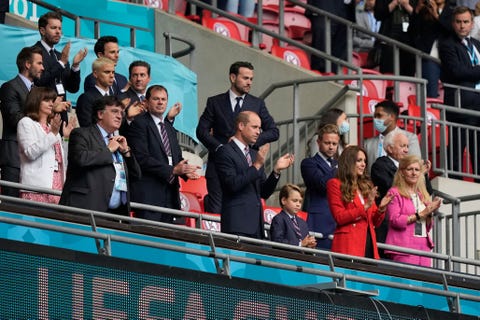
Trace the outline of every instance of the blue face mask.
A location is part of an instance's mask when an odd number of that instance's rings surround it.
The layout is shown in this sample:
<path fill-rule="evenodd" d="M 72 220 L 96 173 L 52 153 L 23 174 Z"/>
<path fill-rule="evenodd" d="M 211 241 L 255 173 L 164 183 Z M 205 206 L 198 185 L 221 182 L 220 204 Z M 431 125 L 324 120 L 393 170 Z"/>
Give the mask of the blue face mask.
<path fill-rule="evenodd" d="M 339 127 L 339 134 L 341 135 L 345 134 L 349 132 L 350 128 L 349 122 L 345 121 L 341 123 Z"/>
<path fill-rule="evenodd" d="M 385 124 L 385 120 L 383 119 L 378 119 L 374 118 L 373 120 L 374 128 L 381 133 L 383 133 L 387 128 L 387 126 Z"/>

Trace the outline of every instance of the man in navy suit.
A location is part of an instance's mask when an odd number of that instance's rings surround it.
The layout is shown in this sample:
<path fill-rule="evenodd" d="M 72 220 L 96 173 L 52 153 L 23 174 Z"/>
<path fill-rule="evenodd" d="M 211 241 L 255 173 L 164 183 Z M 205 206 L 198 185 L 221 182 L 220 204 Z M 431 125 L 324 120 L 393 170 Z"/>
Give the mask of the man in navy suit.
<path fill-rule="evenodd" d="M 41 48 L 43 57 L 44 71 L 39 79 L 35 79 L 35 85 L 38 86 L 50 87 L 56 90 L 58 96 L 66 97 L 66 92 L 74 93 L 78 92 L 80 85 L 80 64 L 87 55 L 87 48 L 81 50 L 74 56 L 71 67 L 69 63 L 70 49 L 71 44 L 69 42 L 63 49 L 61 53 L 54 47 L 60 40 L 62 32 L 62 16 L 56 12 L 48 12 L 39 18 L 38 25 L 38 29 L 41 36 L 41 40 L 37 42 L 34 46 Z M 63 121 L 68 122 L 67 111 L 61 113 Z"/>
<path fill-rule="evenodd" d="M 243 111 L 238 114 L 236 121 L 236 132 L 230 142 L 218 150 L 214 160 L 223 192 L 221 218 L 221 232 L 260 239 L 265 238 L 262 202 L 261 198 L 266 199 L 273 193 L 277 184 L 281 171 L 289 167 L 294 161 L 293 155 L 287 154 L 278 159 L 271 174 L 267 179 L 263 167 L 269 148 L 269 144 L 265 144 L 257 151 L 249 147 L 257 142 L 261 131 L 261 119 L 254 111 Z"/>
<path fill-rule="evenodd" d="M 20 119 L 25 116 L 24 111 L 24 106 L 27 96 L 33 85 L 34 80 L 40 78 L 44 69 L 41 49 L 34 47 L 26 47 L 21 50 L 17 56 L 16 62 L 19 74 L 16 77 L 4 83 L 0 89 L 0 107 L 2 115 L 3 125 L 2 139 L 0 142 L 0 157 L 1 179 L 6 181 L 19 183 L 20 165 L 17 137 L 17 125 Z M 18 189 L 2 186 L 2 194 L 7 196 L 18 197 L 19 195 Z"/>
<path fill-rule="evenodd" d="M 301 218 L 296 215 L 301 210 L 303 199 L 303 193 L 298 186 L 291 184 L 286 184 L 281 189 L 279 193 L 280 204 L 283 210 L 273 218 L 270 228 L 270 240 L 272 241 L 284 243 L 298 246 L 314 248 L 316 247 L 316 241 L 314 236 L 309 235 L 309 231 L 307 223 Z"/>
<path fill-rule="evenodd" d="M 98 39 L 94 46 L 94 52 L 98 58 L 105 57 L 113 61 L 116 67 L 119 57 L 119 48 L 118 41 L 117 37 L 113 36 L 103 36 Z M 110 87 L 109 90 L 110 95 L 118 95 L 125 90 L 128 84 L 127 78 L 121 74 L 115 72 L 114 81 Z M 95 88 L 96 82 L 93 72 L 87 76 L 84 81 L 84 91 Z"/>
<path fill-rule="evenodd" d="M 168 102 L 168 93 L 166 88 L 160 85 L 152 85 L 146 92 L 146 109 L 149 111 L 136 117 L 128 129 L 127 138 L 142 170 L 142 178 L 132 184 L 132 197 L 134 201 L 141 203 L 180 210 L 179 181 L 178 177 L 193 179 L 199 179 L 198 175 L 195 171 L 200 168 L 189 164 L 183 159 L 182 154 L 176 135 L 176 131 L 169 121 L 165 121 L 164 115 Z M 136 210 L 136 216 L 140 218 L 167 223 L 182 223 L 183 219 L 176 218 L 172 215 L 148 210 Z M 172 107 L 181 109 L 181 105 L 177 103 Z"/>
<path fill-rule="evenodd" d="M 460 90 L 460 100 L 461 108 L 480 111 L 480 94 L 477 89 L 480 89 L 480 42 L 469 36 L 470 32 L 473 27 L 473 16 L 470 10 L 466 7 L 458 7 L 454 9 L 452 16 L 452 26 L 455 33 L 450 36 L 439 43 L 439 54 L 442 64 L 441 78 L 443 82 L 476 89 L 478 91 L 472 91 Z M 471 163 L 476 164 L 480 163 L 480 134 L 470 130 L 467 138 L 467 130 L 461 128 L 460 133 L 455 127 L 452 133 L 452 139 L 449 140 L 449 159 L 453 159 L 448 168 L 456 172 L 461 171 L 461 166 L 464 151 L 468 141 L 469 149 L 469 153 L 472 160 Z M 478 127 L 480 124 L 480 118 L 458 112 L 446 112 L 447 121 Z M 445 105 L 455 106 L 455 100 L 457 92 L 454 88 L 445 87 L 444 98 Z M 478 170 L 475 174 L 480 174 Z"/>
<path fill-rule="evenodd" d="M 330 249 L 336 225 L 330 210 L 327 199 L 326 185 L 328 180 L 335 177 L 338 165 L 336 158 L 338 146 L 340 138 L 338 127 L 332 124 L 328 124 L 318 130 L 318 140 L 319 152 L 313 157 L 304 159 L 301 163 L 301 171 L 304 182 L 306 186 L 306 205 L 305 209 L 308 213 L 307 222 L 310 230 L 321 234 L 324 236 L 316 242 L 319 248 Z"/>
<path fill-rule="evenodd" d="M 93 76 L 95 80 L 95 85 L 79 96 L 76 107 L 76 113 L 80 127 L 88 127 L 92 125 L 92 109 L 94 102 L 104 96 L 111 96 L 110 88 L 114 82 L 115 64 L 111 59 L 103 57 L 101 58 L 97 58 L 92 64 Z"/>
<path fill-rule="evenodd" d="M 207 170 L 205 175 L 207 182 L 208 195 L 205 200 L 205 210 L 208 212 L 217 213 L 221 212 L 222 191 L 215 166 L 215 156 L 219 149 L 230 141 L 236 130 L 235 123 L 235 119 L 239 111 L 253 111 L 260 117 L 262 132 L 252 147 L 257 149 L 264 144 L 278 140 L 279 132 L 272 117 L 269 113 L 263 100 L 249 94 L 254 74 L 252 63 L 246 62 L 235 62 L 230 66 L 229 77 L 231 84 L 230 90 L 224 93 L 208 98 L 205 109 L 199 120 L 196 132 L 197 137 L 200 141 L 209 151 Z"/>

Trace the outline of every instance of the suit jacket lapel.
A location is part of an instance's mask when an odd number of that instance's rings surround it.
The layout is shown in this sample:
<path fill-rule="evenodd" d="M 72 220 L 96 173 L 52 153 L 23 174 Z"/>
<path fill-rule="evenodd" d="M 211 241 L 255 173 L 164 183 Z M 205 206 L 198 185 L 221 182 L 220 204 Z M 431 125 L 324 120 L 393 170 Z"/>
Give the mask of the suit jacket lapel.
<path fill-rule="evenodd" d="M 27 96 L 29 92 L 29 88 L 27 88 L 25 84 L 18 74 L 15 78 L 16 84 L 17 82 L 17 87 L 21 89 L 25 97 Z"/>

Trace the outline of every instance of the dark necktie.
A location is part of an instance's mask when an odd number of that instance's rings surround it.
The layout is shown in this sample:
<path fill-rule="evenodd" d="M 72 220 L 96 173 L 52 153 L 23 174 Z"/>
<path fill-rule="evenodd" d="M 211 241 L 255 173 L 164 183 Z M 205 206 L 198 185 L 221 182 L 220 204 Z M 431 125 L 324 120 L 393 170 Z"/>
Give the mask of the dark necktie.
<path fill-rule="evenodd" d="M 337 163 L 337 162 L 334 158 L 330 157 L 331 158 L 327 158 L 327 161 L 331 164 L 329 165 L 333 168 L 336 167 Z"/>
<path fill-rule="evenodd" d="M 248 164 L 250 166 L 252 166 L 252 160 L 251 156 L 249 152 L 249 148 L 247 145 L 244 149 L 245 156 Z"/>
<path fill-rule="evenodd" d="M 162 142 L 164 146 L 166 152 L 168 156 L 171 156 L 171 150 L 168 135 L 164 123 L 160 121 L 159 123 L 161 135 Z"/>
<path fill-rule="evenodd" d="M 293 225 L 294 229 L 295 232 L 299 240 L 302 240 L 302 236 L 301 233 L 300 228 L 296 219 L 296 217 L 293 217 L 292 220 Z"/>
<path fill-rule="evenodd" d="M 467 48 L 469 52 L 470 58 L 473 66 L 477 65 L 478 64 L 478 60 L 477 56 L 475 52 L 474 46 L 469 36 L 468 38 L 467 36 L 466 40 L 467 44 Z"/>
<path fill-rule="evenodd" d="M 53 47 L 51 50 L 50 48 L 49 54 L 50 56 L 56 60 L 57 60 L 57 57 L 55 53 Z"/>
<path fill-rule="evenodd" d="M 241 97 L 235 97 L 236 101 L 237 101 L 234 109 L 234 113 L 235 115 L 239 113 L 241 108 L 241 102 L 243 98 Z"/>
<path fill-rule="evenodd" d="M 115 95 L 114 94 L 114 91 L 112 87 L 110 85 L 108 95 L 111 96 Z"/>

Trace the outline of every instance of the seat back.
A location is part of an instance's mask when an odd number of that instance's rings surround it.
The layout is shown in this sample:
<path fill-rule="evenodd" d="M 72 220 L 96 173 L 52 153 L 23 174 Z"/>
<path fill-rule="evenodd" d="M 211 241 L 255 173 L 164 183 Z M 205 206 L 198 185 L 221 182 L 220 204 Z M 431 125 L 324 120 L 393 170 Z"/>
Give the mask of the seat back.
<path fill-rule="evenodd" d="M 271 54 L 280 58 L 287 62 L 306 69 L 310 69 L 310 62 L 307 54 L 301 49 L 293 47 L 280 47 L 274 40 L 271 50 Z"/>
<path fill-rule="evenodd" d="M 236 23 L 232 21 L 220 18 L 213 18 L 208 15 L 203 15 L 202 20 L 202 25 L 207 28 L 228 38 L 231 38 L 245 43 L 249 43 L 243 39 L 239 29 Z"/>

